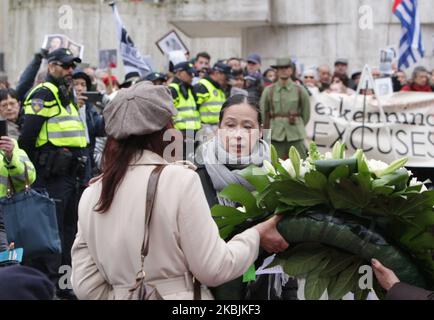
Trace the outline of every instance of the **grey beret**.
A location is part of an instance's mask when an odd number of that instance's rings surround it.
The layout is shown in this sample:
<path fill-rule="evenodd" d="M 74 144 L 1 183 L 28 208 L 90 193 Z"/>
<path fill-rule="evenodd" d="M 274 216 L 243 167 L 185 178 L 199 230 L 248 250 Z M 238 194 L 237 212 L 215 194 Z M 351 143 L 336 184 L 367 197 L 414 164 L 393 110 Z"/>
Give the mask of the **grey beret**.
<path fill-rule="evenodd" d="M 105 122 L 105 127 L 107 135 L 119 140 L 124 139 L 132 135 L 144 135 L 159 131 L 165 127 L 177 113 L 173 105 L 173 100 L 169 89 L 165 86 L 159 85 L 158 87 L 150 82 L 146 81 L 140 82 L 126 89 L 121 89 L 116 96 L 104 109 L 103 114 Z"/>

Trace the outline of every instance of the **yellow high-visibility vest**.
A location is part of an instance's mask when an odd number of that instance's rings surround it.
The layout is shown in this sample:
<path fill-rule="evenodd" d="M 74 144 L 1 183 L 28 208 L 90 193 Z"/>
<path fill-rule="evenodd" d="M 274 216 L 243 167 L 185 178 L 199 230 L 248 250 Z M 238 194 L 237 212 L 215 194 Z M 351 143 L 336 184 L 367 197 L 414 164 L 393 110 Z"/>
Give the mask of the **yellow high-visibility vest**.
<path fill-rule="evenodd" d="M 208 79 L 202 79 L 198 82 L 205 86 L 208 92 L 205 94 L 197 93 L 198 98 L 199 110 L 202 123 L 207 124 L 219 124 L 219 117 L 222 106 L 226 99 L 225 93 L 220 89 L 216 88 Z"/>
<path fill-rule="evenodd" d="M 36 147 L 40 147 L 49 142 L 55 146 L 60 147 L 79 147 L 83 148 L 87 146 L 85 126 L 80 117 L 77 108 L 72 102 L 65 108 L 62 104 L 58 94 L 59 90 L 57 86 L 49 82 L 44 82 L 35 87 L 28 95 L 24 103 L 25 115 L 36 115 L 46 117 L 47 121 L 43 125 L 36 141 Z M 32 100 L 32 96 L 34 92 L 43 87 L 49 89 L 56 99 L 52 101 L 43 101 L 39 104 Z"/>
<path fill-rule="evenodd" d="M 176 129 L 181 130 L 199 130 L 201 127 L 201 123 L 199 111 L 197 109 L 196 102 L 192 90 L 188 87 L 188 97 L 187 99 L 182 95 L 179 83 L 171 83 L 169 86 L 176 90 L 178 97 L 174 101 L 174 105 L 179 113 L 174 117 L 174 124 Z"/>

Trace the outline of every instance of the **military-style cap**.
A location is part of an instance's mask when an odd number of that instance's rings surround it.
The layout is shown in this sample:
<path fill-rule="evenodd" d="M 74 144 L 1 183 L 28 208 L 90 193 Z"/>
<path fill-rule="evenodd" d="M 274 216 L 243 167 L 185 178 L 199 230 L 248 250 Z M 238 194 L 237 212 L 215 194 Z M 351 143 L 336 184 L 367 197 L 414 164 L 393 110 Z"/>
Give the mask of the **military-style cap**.
<path fill-rule="evenodd" d="M 117 94 L 114 98 L 104 109 L 103 114 L 105 122 L 105 127 L 107 135 L 119 140 L 124 139 L 133 135 L 144 135 L 159 131 L 167 125 L 177 113 L 174 107 L 171 93 L 168 87 L 161 85 L 154 85 L 148 81 L 143 81 L 133 85 L 129 88 L 119 90 Z"/>
<path fill-rule="evenodd" d="M 276 69 L 277 68 L 290 67 L 294 69 L 294 65 L 291 59 L 289 58 L 278 58 L 275 65 L 271 65 L 271 67 Z"/>
<path fill-rule="evenodd" d="M 75 57 L 72 52 L 68 49 L 64 48 L 60 48 L 48 54 L 47 59 L 48 63 L 58 61 L 56 62 L 60 62 L 63 64 L 81 63 L 82 61 L 79 57 Z"/>

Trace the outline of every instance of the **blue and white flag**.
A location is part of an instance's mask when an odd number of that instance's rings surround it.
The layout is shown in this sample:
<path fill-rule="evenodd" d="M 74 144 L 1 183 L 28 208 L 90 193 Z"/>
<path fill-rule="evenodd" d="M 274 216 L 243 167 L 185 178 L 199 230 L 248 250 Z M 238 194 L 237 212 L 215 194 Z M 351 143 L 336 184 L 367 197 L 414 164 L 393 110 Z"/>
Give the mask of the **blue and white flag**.
<path fill-rule="evenodd" d="M 402 31 L 399 48 L 399 54 L 398 69 L 409 68 L 411 64 L 415 63 L 424 56 L 424 48 L 422 42 L 422 35 L 418 7 L 418 0 L 395 0 L 393 8 L 393 13 L 397 16 L 401 23 L 402 27 Z"/>
<path fill-rule="evenodd" d="M 120 51 L 124 65 L 125 71 L 125 75 L 134 72 L 138 72 L 143 78 L 147 75 L 152 72 L 151 62 L 150 64 L 149 58 L 142 57 L 139 51 L 135 46 L 126 29 L 120 17 L 115 1 L 114 1 L 109 4 L 113 9 L 114 16 L 116 24 L 118 37 L 120 41 Z"/>

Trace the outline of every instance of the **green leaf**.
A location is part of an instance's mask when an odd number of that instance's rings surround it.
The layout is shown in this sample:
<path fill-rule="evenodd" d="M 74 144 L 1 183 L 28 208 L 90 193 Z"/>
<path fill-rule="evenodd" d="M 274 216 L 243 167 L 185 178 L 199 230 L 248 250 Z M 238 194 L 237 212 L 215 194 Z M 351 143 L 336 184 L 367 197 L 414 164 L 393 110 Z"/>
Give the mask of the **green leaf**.
<path fill-rule="evenodd" d="M 296 252 L 288 257 L 284 261 L 283 268 L 286 274 L 294 277 L 307 274 L 311 271 L 318 267 L 322 260 L 326 257 L 328 253 L 328 249 L 324 248 L 315 248 L 317 249 L 306 251 L 296 250 Z"/>
<path fill-rule="evenodd" d="M 400 216 L 404 215 L 408 213 L 413 213 L 416 211 L 420 211 L 426 208 L 432 208 L 434 201 L 434 190 L 430 190 L 423 193 L 411 195 L 408 196 L 408 201 L 403 201 L 403 203 L 396 209 L 395 214 Z"/>
<path fill-rule="evenodd" d="M 315 162 L 315 166 L 316 170 L 322 173 L 327 176 L 329 176 L 331 172 L 340 166 L 348 166 L 350 174 L 351 173 L 356 173 L 357 171 L 357 159 L 353 158 L 348 158 L 350 159 L 334 160 L 320 160 Z"/>
<path fill-rule="evenodd" d="M 331 183 L 335 183 L 340 181 L 340 179 L 345 178 L 347 178 L 349 175 L 349 169 L 348 165 L 341 165 L 337 167 L 330 173 L 328 180 Z"/>
<path fill-rule="evenodd" d="M 319 300 L 327 288 L 330 282 L 330 278 L 326 277 L 321 277 L 316 273 L 310 273 L 306 278 L 305 288 L 304 289 L 304 293 L 306 300 Z"/>
<path fill-rule="evenodd" d="M 358 171 L 359 173 L 363 173 L 370 174 L 370 172 L 369 167 L 366 161 L 366 158 L 363 152 L 363 150 L 359 149 L 358 149 L 354 155 L 354 156 L 357 160 Z"/>
<path fill-rule="evenodd" d="M 219 195 L 234 202 L 242 204 L 246 209 L 246 214 L 249 216 L 257 216 L 263 212 L 257 207 L 256 203 L 256 199 L 249 190 L 243 186 L 238 184 L 230 184 L 220 192 Z"/>
<path fill-rule="evenodd" d="M 333 258 L 324 270 L 323 269 L 320 276 L 327 277 L 335 276 L 347 268 L 354 263 L 357 259 L 357 257 L 355 256 L 344 254 L 336 254 L 336 252 L 334 256 L 333 254 Z"/>
<path fill-rule="evenodd" d="M 231 234 L 234 231 L 235 227 L 235 226 L 230 225 L 232 226 L 226 226 L 220 229 L 219 231 L 221 238 L 227 240 L 227 239 Z"/>
<path fill-rule="evenodd" d="M 335 159 L 344 159 L 345 147 L 346 146 L 339 141 L 337 141 L 334 145 L 332 151 L 332 158 Z"/>
<path fill-rule="evenodd" d="M 296 177 L 299 177 L 300 175 L 300 166 L 301 162 L 300 155 L 296 148 L 293 146 L 292 145 L 289 151 L 289 159 L 290 159 L 292 163 L 296 173 Z"/>
<path fill-rule="evenodd" d="M 312 206 L 318 204 L 325 203 L 326 199 L 324 194 L 318 190 L 310 188 L 303 184 L 297 181 L 291 180 L 286 180 L 282 181 L 276 181 L 272 182 L 272 189 L 278 192 L 281 196 L 279 200 L 289 205 Z"/>
<path fill-rule="evenodd" d="M 232 207 L 224 206 L 220 205 L 216 205 L 211 208 L 211 212 L 218 227 L 219 227 L 219 231 L 222 238 L 225 239 L 231 234 L 235 227 L 247 220 L 247 215 L 243 213 L 236 209 Z"/>
<path fill-rule="evenodd" d="M 342 297 L 353 289 L 354 285 L 353 279 L 355 274 L 358 274 L 360 264 L 360 260 L 358 260 L 344 270 L 340 273 L 339 273 L 335 279 L 328 288 L 328 294 L 330 300 L 338 300 L 342 298 Z"/>
<path fill-rule="evenodd" d="M 406 169 L 402 168 L 392 173 L 384 175 L 380 178 L 376 179 L 372 182 L 372 186 L 374 189 L 385 186 L 386 185 L 390 186 L 394 186 L 397 191 L 403 190 L 406 188 L 407 182 L 409 178 L 408 172 Z"/>
<path fill-rule="evenodd" d="M 321 173 L 317 171 L 312 171 L 305 174 L 305 182 L 306 186 L 314 189 L 321 190 L 325 189 L 327 185 L 327 180 L 326 176 Z"/>
<path fill-rule="evenodd" d="M 395 188 L 394 186 L 390 186 L 384 185 L 386 186 L 375 187 L 377 188 L 373 189 L 374 194 L 381 195 L 385 196 L 390 195 L 394 192 Z"/>
<path fill-rule="evenodd" d="M 381 177 L 392 173 L 404 166 L 404 165 L 408 160 L 408 158 L 404 158 L 393 161 L 386 169 L 385 169 L 378 173 L 378 176 Z"/>
<path fill-rule="evenodd" d="M 267 186 L 269 184 L 269 180 L 267 176 L 267 174 L 263 169 L 253 165 L 250 165 L 250 166 L 240 171 L 240 175 L 246 179 L 251 185 L 255 187 L 256 190 L 260 192 L 264 190 Z"/>
<path fill-rule="evenodd" d="M 270 148 L 271 162 L 273 166 L 277 166 L 275 165 L 278 164 L 278 156 L 275 146 L 271 144 Z"/>
<path fill-rule="evenodd" d="M 341 178 L 340 182 L 332 187 L 327 188 L 330 201 L 332 205 L 335 209 L 361 209 L 368 205 L 370 200 L 370 193 L 365 190 L 360 186 L 356 183 L 346 178 Z"/>

